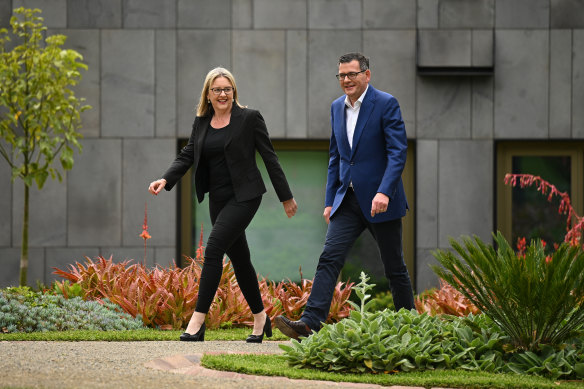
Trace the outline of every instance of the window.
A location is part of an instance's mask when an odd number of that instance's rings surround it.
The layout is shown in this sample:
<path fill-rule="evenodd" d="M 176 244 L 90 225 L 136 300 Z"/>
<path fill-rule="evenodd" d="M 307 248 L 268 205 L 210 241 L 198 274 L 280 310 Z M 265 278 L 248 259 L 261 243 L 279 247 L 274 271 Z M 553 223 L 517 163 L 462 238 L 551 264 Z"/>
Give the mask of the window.
<path fill-rule="evenodd" d="M 263 197 L 261 206 L 246 232 L 255 269 L 260 275 L 272 280 L 290 279 L 297 282 L 300 278 L 300 267 L 304 278 L 313 279 L 319 256 L 323 247 L 327 226 L 322 217 L 328 162 L 328 141 L 298 140 L 272 141 L 278 157 L 299 207 L 297 214 L 292 219 L 287 218 L 272 186 L 260 156 L 256 155 L 257 163 L 266 184 L 267 192 Z M 180 252 L 192 256 L 199 241 L 201 224 L 203 224 L 204 244 L 211 229 L 207 196 L 201 205 L 197 202 L 193 185 L 192 172 L 188 172 L 181 181 L 181 197 L 179 210 L 180 230 Z M 403 178 L 410 209 L 403 223 L 404 253 L 412 281 L 414 280 L 414 219 L 413 166 L 415 157 L 412 144 L 409 146 L 407 163 Z M 378 267 L 382 267 L 377 250 L 372 250 L 373 239 L 367 231 L 358 240 L 349 255 L 346 268 L 350 269 L 352 264 L 359 265 L 359 273 L 362 268 L 372 276 L 374 272 L 382 275 L 384 286 L 388 286 L 382 271 L 378 272 Z M 358 281 L 351 273 L 351 280 Z"/>
<path fill-rule="evenodd" d="M 558 214 L 559 199 L 553 199 L 551 203 L 533 187 L 526 188 L 512 187 L 504 184 L 504 177 L 506 173 L 536 175 L 556 186 L 560 191 L 567 192 L 577 213 L 582 214 L 584 180 L 583 176 L 584 158 L 584 142 L 500 142 L 497 146 L 497 226 L 509 242 L 514 246 L 518 238 L 524 237 L 528 240 L 534 238 L 540 238 L 549 243 L 562 243 L 566 230 L 566 215 Z"/>

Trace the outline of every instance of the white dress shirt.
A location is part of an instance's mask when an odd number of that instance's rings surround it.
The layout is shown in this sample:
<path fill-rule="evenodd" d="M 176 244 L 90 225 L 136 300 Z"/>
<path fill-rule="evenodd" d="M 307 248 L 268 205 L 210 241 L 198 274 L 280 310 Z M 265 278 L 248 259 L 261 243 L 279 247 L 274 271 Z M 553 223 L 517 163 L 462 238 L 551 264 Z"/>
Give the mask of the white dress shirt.
<path fill-rule="evenodd" d="M 353 107 L 350 102 L 349 96 L 346 96 L 345 100 L 346 110 L 346 128 L 349 144 L 352 150 L 353 138 L 357 120 L 360 110 L 361 105 L 366 94 L 368 89 L 368 84 L 367 88 L 355 103 Z"/>

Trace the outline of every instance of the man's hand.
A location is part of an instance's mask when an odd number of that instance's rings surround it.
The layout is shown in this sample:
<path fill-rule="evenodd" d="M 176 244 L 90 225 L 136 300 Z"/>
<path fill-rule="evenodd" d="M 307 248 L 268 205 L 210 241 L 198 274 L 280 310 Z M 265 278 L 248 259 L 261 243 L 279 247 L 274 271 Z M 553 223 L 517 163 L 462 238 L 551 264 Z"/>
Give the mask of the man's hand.
<path fill-rule="evenodd" d="M 377 193 L 373 199 L 372 202 L 371 213 L 371 217 L 373 217 L 377 214 L 381 213 L 386 212 L 388 207 L 389 201 L 389 197 L 386 195 L 382 193 Z"/>
<path fill-rule="evenodd" d="M 167 182 L 165 179 L 159 179 L 150 183 L 148 190 L 151 194 L 156 195 L 164 188 Z"/>
<path fill-rule="evenodd" d="M 332 210 L 332 206 L 328 206 L 330 207 L 325 207 L 323 214 L 323 216 L 327 224 L 329 224 L 331 211 Z"/>
<path fill-rule="evenodd" d="M 283 202 L 282 202 L 286 215 L 290 218 L 295 215 L 296 212 L 298 207 L 296 202 L 294 198 L 291 199 Z"/>

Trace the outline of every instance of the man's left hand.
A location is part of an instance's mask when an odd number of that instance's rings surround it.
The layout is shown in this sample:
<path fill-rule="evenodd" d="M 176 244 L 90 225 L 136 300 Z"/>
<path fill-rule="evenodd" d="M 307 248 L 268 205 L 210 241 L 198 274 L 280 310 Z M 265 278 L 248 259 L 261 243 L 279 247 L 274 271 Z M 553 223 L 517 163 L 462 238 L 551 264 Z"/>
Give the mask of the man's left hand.
<path fill-rule="evenodd" d="M 371 217 L 373 217 L 377 214 L 382 213 L 387 211 L 389 202 L 389 197 L 386 195 L 382 193 L 377 193 L 373 199 L 372 202 L 371 213 Z"/>

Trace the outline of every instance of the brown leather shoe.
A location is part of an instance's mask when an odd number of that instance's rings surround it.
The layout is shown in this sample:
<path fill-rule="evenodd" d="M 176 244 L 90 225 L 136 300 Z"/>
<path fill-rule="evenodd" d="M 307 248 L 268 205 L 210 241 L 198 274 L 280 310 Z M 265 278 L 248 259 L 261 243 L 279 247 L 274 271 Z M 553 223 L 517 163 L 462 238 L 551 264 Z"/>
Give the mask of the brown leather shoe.
<path fill-rule="evenodd" d="M 297 340 L 301 337 L 307 337 L 312 334 L 312 330 L 304 322 L 300 320 L 296 321 L 292 321 L 284 316 L 280 315 L 275 318 L 275 324 L 278 329 L 284 334 L 289 337 Z"/>

